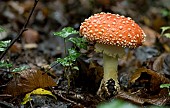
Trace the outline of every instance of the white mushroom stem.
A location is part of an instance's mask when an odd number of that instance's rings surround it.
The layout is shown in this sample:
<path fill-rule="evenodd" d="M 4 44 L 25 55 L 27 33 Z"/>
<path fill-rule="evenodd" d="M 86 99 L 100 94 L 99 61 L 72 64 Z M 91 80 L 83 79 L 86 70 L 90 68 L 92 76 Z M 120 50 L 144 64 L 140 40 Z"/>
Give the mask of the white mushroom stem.
<path fill-rule="evenodd" d="M 117 56 L 113 57 L 109 56 L 105 54 L 103 54 L 103 63 L 104 71 L 103 82 L 107 82 L 108 80 L 113 79 L 115 82 L 115 86 L 119 87 L 118 80 L 118 74 L 117 70 L 118 64 L 118 57 Z"/>
<path fill-rule="evenodd" d="M 102 94 L 103 90 L 102 91 L 102 87 L 103 85 L 105 90 L 104 91 L 108 91 L 106 86 L 108 85 L 106 83 L 111 79 L 113 79 L 115 83 L 115 89 L 119 90 L 120 88 L 118 80 L 118 70 L 117 72 L 118 64 L 118 58 L 120 57 L 124 57 L 122 56 L 126 54 L 125 53 L 124 48 L 120 46 L 110 45 L 103 44 L 99 43 L 96 43 L 95 46 L 95 51 L 98 52 L 104 53 L 103 54 L 103 59 L 104 75 L 102 81 L 100 85 L 100 87 L 98 91 L 98 94 Z"/>

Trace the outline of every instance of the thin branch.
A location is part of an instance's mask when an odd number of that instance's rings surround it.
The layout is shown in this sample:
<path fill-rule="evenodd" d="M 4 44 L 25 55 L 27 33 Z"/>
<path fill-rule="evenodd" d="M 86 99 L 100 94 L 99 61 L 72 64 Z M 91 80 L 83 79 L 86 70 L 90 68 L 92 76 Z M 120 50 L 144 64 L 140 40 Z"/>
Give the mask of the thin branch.
<path fill-rule="evenodd" d="M 80 105 L 80 103 L 77 103 L 63 96 L 63 93 L 67 94 L 64 92 L 66 91 L 56 90 L 55 89 L 55 94 L 60 97 L 64 100 L 71 103 L 75 105 Z"/>
<path fill-rule="evenodd" d="M 27 19 L 22 29 L 21 29 L 19 34 L 18 35 L 10 44 L 6 49 L 3 53 L 2 51 L 2 54 L 0 56 L 0 60 L 2 60 L 2 59 L 6 54 L 8 51 L 17 40 L 22 36 L 23 32 L 27 30 L 28 29 L 26 29 L 30 19 L 32 15 L 39 0 L 35 0 L 34 5 L 30 13 L 28 18 Z"/>

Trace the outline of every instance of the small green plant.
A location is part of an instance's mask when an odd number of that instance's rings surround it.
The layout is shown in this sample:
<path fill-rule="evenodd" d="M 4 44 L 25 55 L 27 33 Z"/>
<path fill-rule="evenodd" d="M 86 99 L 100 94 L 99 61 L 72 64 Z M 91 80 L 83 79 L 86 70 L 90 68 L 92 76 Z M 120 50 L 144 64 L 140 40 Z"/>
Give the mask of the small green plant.
<path fill-rule="evenodd" d="M 75 28 L 70 27 L 66 27 L 64 28 L 60 31 L 58 32 L 54 32 L 54 35 L 59 36 L 65 39 L 66 38 L 70 35 L 74 34 L 78 34 L 79 32 L 75 30 L 73 29 Z"/>
<path fill-rule="evenodd" d="M 5 50 L 9 44 L 10 42 L 10 40 L 6 40 L 8 41 L 0 41 L 0 52 L 5 51 Z M 0 63 L 0 68 L 2 69 L 6 68 L 7 69 L 11 68 L 13 65 L 12 64 L 7 62 L 3 60 L 1 60 Z M 0 33 L 5 32 L 5 29 L 4 28 L 0 26 Z"/>
<path fill-rule="evenodd" d="M 24 65 L 17 68 L 14 68 L 12 63 L 7 62 L 3 60 L 1 60 L 0 63 L 0 68 L 3 69 L 10 69 L 12 73 L 13 72 L 20 72 L 24 70 L 29 68 L 29 66 L 26 66 Z"/>
<path fill-rule="evenodd" d="M 6 40 L 8 41 L 0 41 L 0 51 L 4 51 L 9 44 L 10 42 L 10 40 Z"/>
<path fill-rule="evenodd" d="M 87 49 L 87 42 L 86 44 L 87 41 L 83 38 L 76 37 L 72 38 L 72 37 L 68 39 L 70 41 L 75 45 L 80 48 L 85 49 Z"/>
<path fill-rule="evenodd" d="M 26 66 L 21 66 L 21 67 L 15 68 L 13 67 L 13 64 L 3 60 L 0 61 L 0 67 L 1 69 L 12 69 L 12 71 L 11 72 L 19 72 L 29 67 L 26 67 Z M 10 44 L 11 40 L 6 40 L 6 41 L 0 41 L 0 52 L 5 51 L 8 46 Z M 5 29 L 3 27 L 0 26 L 0 33 L 5 32 Z M 13 69 L 12 68 L 13 68 Z"/>
<path fill-rule="evenodd" d="M 161 27 L 162 32 L 161 30 L 161 36 L 166 36 L 164 37 L 170 38 L 170 33 L 165 33 L 165 31 L 170 30 L 170 26 L 164 26 L 166 27 Z"/>
<path fill-rule="evenodd" d="M 29 66 L 25 65 L 21 66 L 17 68 L 15 68 L 11 71 L 14 72 L 20 72 L 29 68 Z"/>
<path fill-rule="evenodd" d="M 8 45 L 9 45 L 10 41 L 11 40 L 6 40 L 8 41 L 0 41 L 0 52 L 5 50 Z M 0 33 L 5 32 L 5 29 L 4 28 L 0 26 Z"/>
<path fill-rule="evenodd" d="M 170 89 L 169 91 L 170 87 L 170 84 L 162 84 L 161 83 L 160 88 L 167 88 L 169 93 L 169 97 L 170 95 Z"/>
<path fill-rule="evenodd" d="M 72 62 L 75 62 L 78 57 L 79 57 L 80 53 L 75 50 L 76 49 L 71 48 L 69 49 L 68 50 L 68 56 L 67 56 L 63 58 L 57 58 L 57 63 L 60 63 L 62 66 L 67 67 L 73 66 L 74 63 Z"/>
<path fill-rule="evenodd" d="M 0 26 L 0 33 L 3 32 L 5 32 L 5 29 L 4 28 Z"/>
<path fill-rule="evenodd" d="M 54 32 L 54 35 L 57 36 L 58 36 L 64 39 L 65 49 L 65 55 L 68 50 L 68 55 L 63 58 L 57 58 L 56 62 L 61 64 L 62 66 L 66 67 L 70 67 L 70 66 L 72 67 L 77 58 L 78 58 L 80 54 L 77 50 L 76 52 L 76 48 L 77 46 L 80 50 L 81 48 L 86 49 L 87 47 L 87 43 L 85 39 L 84 38 L 76 37 L 69 37 L 69 36 L 74 34 L 78 34 L 79 32 L 70 27 L 65 27 L 67 28 L 63 28 L 61 31 L 57 32 Z M 71 48 L 67 49 L 66 46 L 66 42 L 69 41 L 73 43 L 75 47 L 73 48 Z"/>
<path fill-rule="evenodd" d="M 78 34 L 78 31 L 77 31 L 70 27 L 65 27 L 67 28 L 63 28 L 61 31 L 57 32 L 54 32 L 54 35 L 57 36 L 58 36 L 64 39 L 65 51 L 65 55 L 67 51 L 66 44 L 66 38 L 69 38 L 67 37 L 73 34 Z"/>
<path fill-rule="evenodd" d="M 168 9 L 161 9 L 161 11 L 160 11 L 163 17 L 167 17 L 170 18 L 170 10 Z"/>
<path fill-rule="evenodd" d="M 80 56 L 80 52 L 76 50 L 77 48 L 82 49 L 82 48 L 85 49 L 87 48 L 87 43 L 85 39 L 83 38 L 73 36 L 73 34 L 78 34 L 79 32 L 70 27 L 65 27 L 67 28 L 63 28 L 61 31 L 57 32 L 54 32 L 54 35 L 57 36 L 58 36 L 64 39 L 65 51 L 65 57 L 63 58 L 57 58 L 55 62 L 60 64 L 64 67 L 64 71 L 66 75 L 66 77 L 68 81 L 68 87 L 70 87 L 70 76 L 73 71 L 75 71 L 79 70 L 78 66 L 76 64 L 76 59 Z M 68 41 L 73 43 L 74 47 L 72 48 L 67 49 L 66 46 L 66 42 L 68 42 Z M 67 51 L 68 53 L 66 56 Z M 71 36 L 72 34 L 72 38 Z"/>
<path fill-rule="evenodd" d="M 0 67 L 1 69 L 4 68 L 8 68 L 6 69 L 11 68 L 14 66 L 10 63 L 6 62 L 3 60 L 1 61 L 0 62 Z"/>

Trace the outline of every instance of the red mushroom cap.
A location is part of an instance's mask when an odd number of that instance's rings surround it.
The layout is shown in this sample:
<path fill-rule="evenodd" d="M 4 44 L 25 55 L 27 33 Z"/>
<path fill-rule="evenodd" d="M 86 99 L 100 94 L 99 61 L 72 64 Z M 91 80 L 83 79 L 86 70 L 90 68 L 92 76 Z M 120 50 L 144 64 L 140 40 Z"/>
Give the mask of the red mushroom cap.
<path fill-rule="evenodd" d="M 100 12 L 102 13 L 95 14 L 87 19 L 84 20 L 86 21 L 82 23 L 80 27 L 80 35 L 84 36 L 87 39 L 91 41 L 95 41 L 95 42 L 104 44 L 121 46 L 123 47 L 127 47 L 134 48 L 140 46 L 144 41 L 146 36 L 142 29 L 130 18 L 129 17 L 127 18 L 123 16 L 117 15 L 119 14 L 115 14 Z"/>

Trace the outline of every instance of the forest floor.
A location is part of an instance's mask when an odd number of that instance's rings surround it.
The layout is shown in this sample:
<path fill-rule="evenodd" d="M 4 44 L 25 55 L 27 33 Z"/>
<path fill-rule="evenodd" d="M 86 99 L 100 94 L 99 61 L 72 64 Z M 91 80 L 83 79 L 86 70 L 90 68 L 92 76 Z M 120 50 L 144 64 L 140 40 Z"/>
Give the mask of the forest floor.
<path fill-rule="evenodd" d="M 166 107 L 170 104 L 169 89 L 168 85 L 163 88 L 159 88 L 161 84 L 170 84 L 170 39 L 162 34 L 161 33 L 161 27 L 166 27 L 170 25 L 170 0 L 89 0 L 39 0 L 39 1 L 28 24 L 28 29 L 23 33 L 21 37 L 8 51 L 1 61 L 1 66 L 2 61 L 12 64 L 10 67 L 0 67 L 0 107 L 5 108 L 15 108 L 19 107 L 26 108 L 88 108 L 95 108 L 97 107 L 104 108 L 114 107 L 125 108 L 128 104 L 129 108 L 146 107 L 157 106 Z M 89 42 L 87 49 L 75 49 L 80 52 L 80 56 L 75 61 L 76 69 L 71 69 L 63 67 L 60 63 L 56 63 L 57 58 L 61 58 L 66 57 L 65 50 L 74 46 L 71 42 L 65 41 L 62 37 L 54 36 L 54 32 L 60 31 L 65 27 L 72 27 L 78 31 L 81 24 L 85 19 L 94 14 L 100 12 L 107 12 L 120 14 L 131 18 L 138 24 L 139 24 L 146 34 L 146 40 L 141 47 L 134 49 L 126 49 L 126 55 L 119 60 L 118 72 L 121 89 L 118 94 L 108 99 L 104 99 L 96 95 L 103 74 L 102 59 L 102 54 L 95 52 L 93 44 Z M 8 0 L 4 1 L 0 1 L 0 26 L 5 29 L 5 32 L 0 33 L 0 40 L 12 40 L 16 38 L 26 21 L 35 1 L 33 0 L 23 0 L 13 1 Z M 30 96 L 32 100 L 27 101 L 23 100 L 26 94 Z M 79 33 L 72 36 L 79 37 Z M 167 29 L 164 33 L 168 33 Z M 20 103 L 27 102 L 24 104 Z"/>

